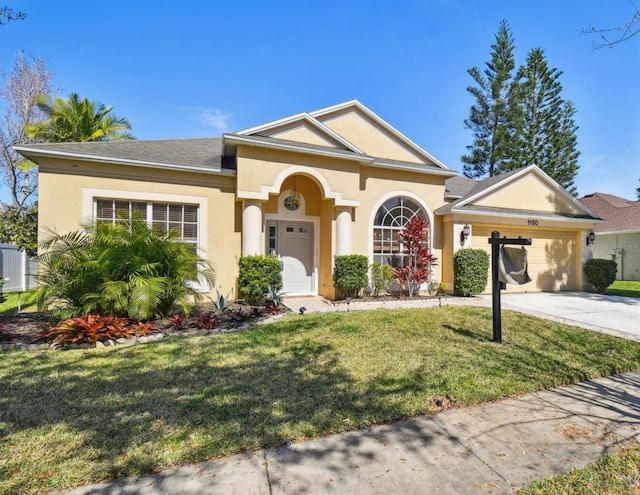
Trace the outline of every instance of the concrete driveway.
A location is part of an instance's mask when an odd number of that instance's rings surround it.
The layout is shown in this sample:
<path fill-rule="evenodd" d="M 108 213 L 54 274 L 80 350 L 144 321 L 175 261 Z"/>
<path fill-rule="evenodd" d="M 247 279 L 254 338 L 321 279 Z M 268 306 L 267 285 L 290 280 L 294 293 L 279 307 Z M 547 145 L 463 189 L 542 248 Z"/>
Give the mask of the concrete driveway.
<path fill-rule="evenodd" d="M 502 294 L 502 309 L 512 309 L 576 326 L 604 332 L 640 341 L 640 299 L 628 297 L 603 295 L 584 292 L 560 292 L 556 293 L 542 293 Z"/>

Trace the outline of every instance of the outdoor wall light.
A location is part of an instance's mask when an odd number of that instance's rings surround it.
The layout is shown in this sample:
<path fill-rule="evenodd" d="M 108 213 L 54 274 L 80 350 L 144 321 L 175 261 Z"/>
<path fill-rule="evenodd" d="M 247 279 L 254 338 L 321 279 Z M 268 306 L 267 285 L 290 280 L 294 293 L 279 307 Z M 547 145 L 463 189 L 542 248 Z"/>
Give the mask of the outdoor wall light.
<path fill-rule="evenodd" d="M 588 246 L 593 244 L 596 236 L 592 229 L 592 231 L 587 235 L 586 240 L 586 245 Z"/>
<path fill-rule="evenodd" d="M 464 246 L 470 234 L 471 229 L 469 225 L 470 224 L 465 224 L 461 232 L 460 233 L 460 246 Z"/>
<path fill-rule="evenodd" d="M 460 232 L 460 246 L 464 246 L 471 233 L 471 228 L 467 222 Z"/>

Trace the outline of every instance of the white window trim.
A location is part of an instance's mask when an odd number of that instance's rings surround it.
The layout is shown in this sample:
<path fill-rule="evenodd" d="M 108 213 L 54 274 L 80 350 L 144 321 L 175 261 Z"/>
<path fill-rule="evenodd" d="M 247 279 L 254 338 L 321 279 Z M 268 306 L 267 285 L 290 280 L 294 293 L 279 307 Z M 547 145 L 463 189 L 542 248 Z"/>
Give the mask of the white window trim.
<path fill-rule="evenodd" d="M 207 259 L 208 245 L 208 198 L 203 196 L 176 195 L 172 194 L 108 189 L 82 188 L 82 216 L 85 222 L 92 223 L 96 215 L 95 206 L 95 200 L 100 198 L 133 201 L 160 202 L 170 203 L 191 204 L 198 205 L 198 254 L 202 259 Z M 208 293 L 211 289 L 205 280 L 200 280 L 193 287 L 196 291 Z"/>
<path fill-rule="evenodd" d="M 374 241 L 374 223 L 377 212 L 384 203 L 390 199 L 397 197 L 405 197 L 416 202 L 420 208 L 424 211 L 428 218 L 429 222 L 429 233 L 428 248 L 430 252 L 433 252 L 433 247 L 435 244 L 435 232 L 434 217 L 431 210 L 421 197 L 411 192 L 403 190 L 397 190 L 388 193 L 381 197 L 374 205 L 370 213 L 368 228 L 368 247 L 369 264 L 373 263 L 374 255 L 373 251 Z"/>

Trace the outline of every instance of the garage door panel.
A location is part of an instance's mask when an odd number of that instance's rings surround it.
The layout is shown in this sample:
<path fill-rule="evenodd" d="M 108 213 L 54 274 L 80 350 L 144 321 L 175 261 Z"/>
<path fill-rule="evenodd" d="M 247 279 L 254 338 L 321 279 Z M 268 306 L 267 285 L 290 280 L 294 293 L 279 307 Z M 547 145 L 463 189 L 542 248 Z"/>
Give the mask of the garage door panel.
<path fill-rule="evenodd" d="M 576 290 L 576 279 L 574 258 L 575 246 L 575 237 L 573 233 L 560 232 L 531 229 L 522 229 L 520 230 L 500 230 L 500 236 L 532 238 L 532 246 L 526 246 L 528 257 L 528 269 L 532 282 L 521 286 L 507 284 L 507 292 L 523 292 Z M 474 226 L 472 244 L 474 248 L 485 249 L 490 255 L 491 251 L 488 239 L 495 228 L 481 227 Z M 490 279 L 485 292 L 491 292 L 491 281 Z"/>

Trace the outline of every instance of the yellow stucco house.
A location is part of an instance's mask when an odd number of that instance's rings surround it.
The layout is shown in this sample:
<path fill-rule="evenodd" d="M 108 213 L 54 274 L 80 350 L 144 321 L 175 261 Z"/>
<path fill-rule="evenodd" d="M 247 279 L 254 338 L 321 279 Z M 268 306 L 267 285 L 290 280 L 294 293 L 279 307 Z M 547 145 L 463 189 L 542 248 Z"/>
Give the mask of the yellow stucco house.
<path fill-rule="evenodd" d="M 302 113 L 216 138 L 113 142 L 32 144 L 18 147 L 18 152 L 39 164 L 39 214 L 40 236 L 49 228 L 61 233 L 74 230 L 89 220 L 115 220 L 118 211 L 140 212 L 153 226 L 179 229 L 183 240 L 194 245 L 216 270 L 216 287 L 237 292 L 238 258 L 243 254 L 273 254 L 282 258 L 284 289 L 288 294 L 318 294 L 332 299 L 335 295 L 332 278 L 334 254 L 366 254 L 372 262 L 399 264 L 404 258 L 397 235 L 402 227 L 414 214 L 422 215 L 429 224 L 429 247 L 438 260 L 433 277 L 453 288 L 452 255 L 459 249 L 471 247 L 489 250 L 487 239 L 495 229 L 502 235 L 532 237 L 528 266 L 533 282 L 509 290 L 546 291 L 582 289 L 582 261 L 590 255 L 584 239 L 599 220 L 537 167 L 532 166 L 478 182 L 460 176 L 356 100 L 307 113 Z"/>

